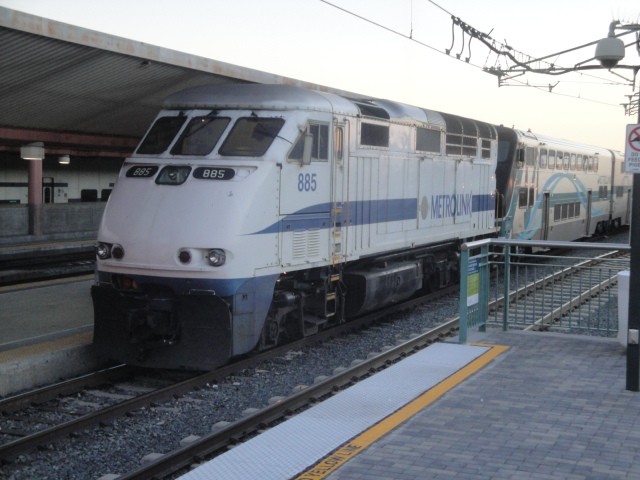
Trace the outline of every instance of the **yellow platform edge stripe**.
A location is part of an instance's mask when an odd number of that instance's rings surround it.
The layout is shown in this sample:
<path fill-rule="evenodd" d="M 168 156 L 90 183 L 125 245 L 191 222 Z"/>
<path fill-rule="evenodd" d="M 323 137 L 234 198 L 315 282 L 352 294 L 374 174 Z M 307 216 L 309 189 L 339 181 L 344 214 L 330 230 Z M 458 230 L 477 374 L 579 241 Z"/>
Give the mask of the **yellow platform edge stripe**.
<path fill-rule="evenodd" d="M 434 402 L 447 392 L 477 372 L 510 348 L 507 346 L 483 344 L 472 344 L 476 346 L 488 347 L 488 350 L 471 362 L 398 410 L 340 447 L 335 451 L 325 457 L 312 467 L 291 480 L 319 480 L 323 479 L 335 471 L 356 455 L 363 451 L 372 444 Z"/>

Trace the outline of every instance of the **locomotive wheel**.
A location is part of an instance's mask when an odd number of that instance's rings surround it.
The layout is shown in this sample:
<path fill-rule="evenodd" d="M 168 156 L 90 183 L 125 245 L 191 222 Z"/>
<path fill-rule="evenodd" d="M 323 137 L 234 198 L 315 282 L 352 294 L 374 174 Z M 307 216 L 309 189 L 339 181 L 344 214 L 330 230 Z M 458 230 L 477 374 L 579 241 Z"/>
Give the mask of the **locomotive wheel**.
<path fill-rule="evenodd" d="M 263 349 L 277 345 L 280 335 L 280 329 L 279 322 L 277 318 L 271 318 L 266 321 L 262 331 L 261 346 Z"/>

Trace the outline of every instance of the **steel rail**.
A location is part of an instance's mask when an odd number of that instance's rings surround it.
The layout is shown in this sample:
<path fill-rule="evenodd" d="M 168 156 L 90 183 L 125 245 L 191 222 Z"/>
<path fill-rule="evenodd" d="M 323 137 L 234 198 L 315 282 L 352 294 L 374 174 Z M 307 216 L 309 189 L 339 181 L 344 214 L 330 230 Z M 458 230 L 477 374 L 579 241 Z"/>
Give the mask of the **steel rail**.
<path fill-rule="evenodd" d="M 400 360 L 410 354 L 454 333 L 458 329 L 459 318 L 454 318 L 431 330 L 345 370 L 261 410 L 250 416 L 238 420 L 219 430 L 201 438 L 190 444 L 168 453 L 153 462 L 144 465 L 135 470 L 119 476 L 118 480 L 139 480 L 167 476 L 187 467 L 195 461 L 199 461 L 216 454 L 230 445 L 241 441 L 257 433 L 258 430 L 266 428 L 280 421 L 294 412 L 307 407 L 321 399 L 334 393 Z"/>
<path fill-rule="evenodd" d="M 188 393 L 206 384 L 220 381 L 242 370 L 254 367 L 267 359 L 279 356 L 292 349 L 297 349 L 313 344 L 318 344 L 331 338 L 363 328 L 396 311 L 399 307 L 408 308 L 445 295 L 451 289 L 445 289 L 429 295 L 410 300 L 401 304 L 393 305 L 351 321 L 347 322 L 305 338 L 283 345 L 237 361 L 212 371 L 207 372 L 169 386 L 150 392 L 91 413 L 4 444 L 0 448 L 0 460 L 9 461 L 22 453 L 30 451 L 42 445 L 101 423 L 107 423 L 132 411 Z M 19 400 L 23 406 L 35 402 L 29 399 L 29 393 Z M 6 405 L 10 405 L 12 399 L 8 399 Z M 56 387 L 51 387 L 53 393 Z"/>

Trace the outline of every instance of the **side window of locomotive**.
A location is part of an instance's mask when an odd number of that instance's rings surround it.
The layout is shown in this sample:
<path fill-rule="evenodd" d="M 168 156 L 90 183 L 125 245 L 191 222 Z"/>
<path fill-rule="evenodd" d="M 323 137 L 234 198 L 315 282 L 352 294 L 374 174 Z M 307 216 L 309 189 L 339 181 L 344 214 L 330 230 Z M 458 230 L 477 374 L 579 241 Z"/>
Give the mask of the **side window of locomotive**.
<path fill-rule="evenodd" d="M 416 150 L 419 151 L 439 153 L 441 152 L 441 134 L 439 130 L 436 130 L 418 127 L 416 130 Z"/>
<path fill-rule="evenodd" d="M 381 147 L 389 147 L 389 127 L 387 126 L 361 122 L 361 128 L 360 141 L 361 145 Z"/>
<path fill-rule="evenodd" d="M 288 158 L 291 160 L 302 161 L 304 146 L 305 134 L 310 133 L 313 137 L 311 156 L 312 161 L 328 161 L 329 141 L 329 126 L 326 124 L 310 124 L 308 127 L 308 131 L 301 132 L 296 143 L 290 153 Z"/>
<path fill-rule="evenodd" d="M 577 166 L 577 157 L 575 153 L 572 153 L 570 157 L 570 169 L 572 170 L 576 170 Z"/>
<path fill-rule="evenodd" d="M 212 151 L 230 121 L 229 118 L 209 116 L 201 116 L 192 118 L 180 137 L 171 150 L 171 154 L 176 155 L 207 155 Z"/>
<path fill-rule="evenodd" d="M 171 142 L 186 120 L 186 116 L 172 116 L 162 117 L 156 120 L 156 121 L 147 134 L 140 145 L 137 150 L 137 154 L 158 154 L 164 152 L 169 146 Z"/>
<path fill-rule="evenodd" d="M 539 167 L 542 168 L 546 168 L 547 166 L 547 151 L 546 149 L 542 149 L 540 150 L 539 161 Z"/>
<path fill-rule="evenodd" d="M 247 117 L 238 119 L 220 148 L 219 153 L 225 156 L 247 156 L 258 157 L 264 155 L 275 139 L 278 135 L 284 123 L 284 119 L 276 118 Z"/>
<path fill-rule="evenodd" d="M 564 170 L 568 170 L 569 168 L 570 160 L 570 156 L 569 154 L 565 152 L 563 155 L 563 168 Z"/>

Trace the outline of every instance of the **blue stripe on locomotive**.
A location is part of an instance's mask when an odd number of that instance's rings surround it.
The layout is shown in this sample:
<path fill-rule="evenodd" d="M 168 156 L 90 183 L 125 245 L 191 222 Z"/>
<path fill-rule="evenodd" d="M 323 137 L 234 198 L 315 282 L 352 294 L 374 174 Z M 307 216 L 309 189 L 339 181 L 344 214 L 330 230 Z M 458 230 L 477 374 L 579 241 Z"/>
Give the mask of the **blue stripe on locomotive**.
<path fill-rule="evenodd" d="M 352 202 L 348 203 L 349 212 L 342 211 L 336 222 L 345 224 L 348 217 L 350 226 L 361 225 L 418 219 L 418 200 L 414 198 L 406 198 L 404 199 L 372 200 Z M 328 228 L 332 225 L 328 221 L 331 204 L 325 203 L 307 207 L 285 217 L 262 230 L 252 233 L 257 234 L 277 233 L 289 230 L 293 221 L 297 229 L 317 229 Z M 495 208 L 495 198 L 491 195 L 473 195 L 471 201 L 471 213 L 490 211 Z"/>

